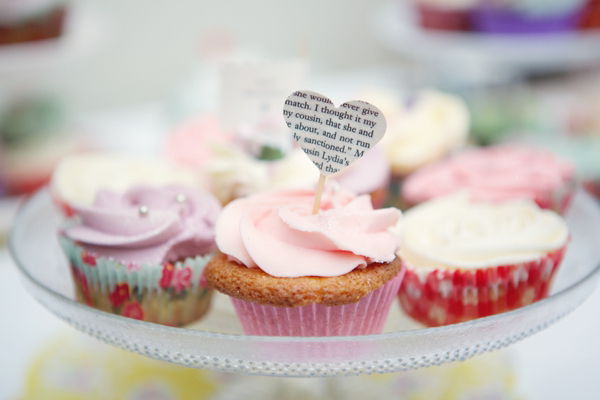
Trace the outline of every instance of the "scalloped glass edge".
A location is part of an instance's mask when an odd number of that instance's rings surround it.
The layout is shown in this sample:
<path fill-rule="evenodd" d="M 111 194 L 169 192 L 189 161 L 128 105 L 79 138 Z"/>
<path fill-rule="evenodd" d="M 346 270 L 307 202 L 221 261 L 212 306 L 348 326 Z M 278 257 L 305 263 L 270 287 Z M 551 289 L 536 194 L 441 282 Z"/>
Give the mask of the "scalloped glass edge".
<path fill-rule="evenodd" d="M 23 218 L 51 200 L 47 191 L 43 190 L 34 195 L 21 209 L 9 236 L 9 248 L 18 268 L 27 291 L 39 302 L 60 318 L 77 329 L 111 345 L 156 359 L 190 367 L 248 374 L 294 377 L 321 377 L 393 372 L 437 365 L 458 360 L 464 360 L 478 354 L 508 346 L 546 328 L 569 313 L 585 300 L 596 288 L 600 274 L 600 264 L 596 266 L 580 280 L 545 299 L 513 311 L 448 326 L 351 337 L 270 337 L 238 335 L 169 327 L 122 317 L 88 307 L 53 291 L 34 278 L 20 260 L 16 245 Z M 583 201 L 594 202 L 589 195 L 583 194 Z"/>

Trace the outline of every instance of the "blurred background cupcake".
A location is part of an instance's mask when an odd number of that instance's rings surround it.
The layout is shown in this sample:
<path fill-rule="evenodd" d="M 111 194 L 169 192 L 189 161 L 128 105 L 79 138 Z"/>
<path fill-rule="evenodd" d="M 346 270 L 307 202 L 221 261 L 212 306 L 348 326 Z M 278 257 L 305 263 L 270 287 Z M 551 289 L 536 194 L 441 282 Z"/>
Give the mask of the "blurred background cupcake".
<path fill-rule="evenodd" d="M 418 20 L 420 26 L 426 29 L 446 31 L 467 31 L 471 30 L 471 12 L 475 5 L 477 0 L 412 0 L 415 6 Z"/>
<path fill-rule="evenodd" d="M 222 123 L 216 116 L 204 115 L 184 122 L 173 129 L 167 137 L 165 144 L 165 152 L 168 159 L 194 171 L 222 203 L 226 204 L 237 198 L 267 190 L 286 188 L 315 188 L 319 179 L 318 171 L 300 148 L 294 146 L 291 132 L 283 122 L 273 118 L 265 118 L 254 126 L 241 125 L 230 130 L 223 129 Z M 331 176 L 329 180 L 338 182 L 341 186 L 358 194 L 369 194 L 376 208 L 383 206 L 387 199 L 390 179 L 390 165 L 382 146 L 376 146 L 349 167 Z"/>
<path fill-rule="evenodd" d="M 62 102 L 51 96 L 26 97 L 6 100 L 6 105 L 0 112 L 0 179 L 5 190 L 5 195 L 15 195 L 31 193 L 48 182 L 54 168 L 63 157 L 82 151 L 88 146 L 80 136 L 76 135 L 73 128 L 69 126 L 65 108 Z"/>
<path fill-rule="evenodd" d="M 61 37 L 68 13 L 68 0 L 5 0 L 0 3 L 0 45 L 23 43 L 56 38 Z"/>
<path fill-rule="evenodd" d="M 432 162 L 442 159 L 465 145 L 468 138 L 470 126 L 470 114 L 466 104 L 460 97 L 447 93 L 434 90 L 423 90 L 411 95 L 401 95 L 397 92 L 379 89 L 365 92 L 365 99 L 380 108 L 386 117 L 387 125 L 387 130 L 381 144 L 390 163 L 391 177 L 390 196 L 387 203 L 402 208 L 403 204 L 400 193 L 403 180 L 413 172 Z"/>
<path fill-rule="evenodd" d="M 583 29 L 600 29 L 600 0 L 587 0 L 586 5 L 582 13 L 581 21 L 579 27 Z"/>
<path fill-rule="evenodd" d="M 577 29 L 582 17 L 585 0 L 480 0 L 472 13 L 472 23 L 475 30 L 480 32 L 494 34 L 532 34 L 555 33 L 573 31 Z"/>
<path fill-rule="evenodd" d="M 407 205 L 412 206 L 442 196 L 461 191 L 468 193 L 472 200 L 477 200 L 501 202 L 514 199 L 528 199 L 536 202 L 540 207 L 554 210 L 560 213 L 566 212 L 575 188 L 575 165 L 542 148 L 524 145 L 506 144 L 465 150 L 448 159 L 439 161 L 417 171 L 406 179 L 402 188 L 402 196 Z"/>

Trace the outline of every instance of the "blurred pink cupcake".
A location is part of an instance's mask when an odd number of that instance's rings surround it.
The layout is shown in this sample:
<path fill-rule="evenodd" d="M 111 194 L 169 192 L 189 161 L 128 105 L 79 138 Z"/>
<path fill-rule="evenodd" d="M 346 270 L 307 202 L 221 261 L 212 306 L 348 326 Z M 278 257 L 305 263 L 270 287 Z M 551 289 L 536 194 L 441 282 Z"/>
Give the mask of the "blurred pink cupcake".
<path fill-rule="evenodd" d="M 465 193 L 436 198 L 421 204 L 406 212 L 400 227 L 401 248 L 398 254 L 407 270 L 399 292 L 399 300 L 405 312 L 426 326 L 436 326 L 456 323 L 507 311 L 530 304 L 547 296 L 553 279 L 562 259 L 569 240 L 569 230 L 563 218 L 553 211 L 540 209 L 532 200 L 518 199 L 500 203 L 470 200 Z"/>
<path fill-rule="evenodd" d="M 333 191 L 327 188 L 323 195 L 319 212 L 315 215 L 311 214 L 315 191 L 305 190 L 288 190 L 272 191 L 235 200 L 225 207 L 216 225 L 216 239 L 219 252 L 204 270 L 208 285 L 230 296 L 245 332 L 254 335 L 293 336 L 336 336 L 380 333 L 403 276 L 401 264 L 395 253 L 399 246 L 398 237 L 387 229 L 398 223 L 401 213 L 393 208 L 374 210 L 368 196 L 356 196 L 341 190 Z"/>
<path fill-rule="evenodd" d="M 406 179 L 402 188 L 402 196 L 408 205 L 415 205 L 428 200 L 457 191 L 467 191 L 473 200 L 500 201 L 522 198 L 533 200 L 541 207 L 564 212 L 568 206 L 574 187 L 575 168 L 571 163 L 559 158 L 547 150 L 528 146 L 516 145 L 499 145 L 492 147 L 469 149 L 448 159 L 437 162 L 417 171 Z"/>
<path fill-rule="evenodd" d="M 174 129 L 169 136 L 166 143 L 166 155 L 170 160 L 196 171 L 200 178 L 207 180 L 209 188 L 222 203 L 226 204 L 237 198 L 273 189 L 314 188 L 319 180 L 319 173 L 301 149 L 293 146 L 292 135 L 285 126 L 283 132 L 277 121 L 265 120 L 255 127 L 240 127 L 236 130 L 226 132 L 221 129 L 217 117 L 208 116 L 188 121 Z M 387 198 L 387 191 L 390 179 L 390 166 L 381 147 L 377 146 L 347 168 L 332 176 L 330 180 L 338 182 L 344 188 L 359 194 L 369 194 L 376 208 L 383 206 Z"/>

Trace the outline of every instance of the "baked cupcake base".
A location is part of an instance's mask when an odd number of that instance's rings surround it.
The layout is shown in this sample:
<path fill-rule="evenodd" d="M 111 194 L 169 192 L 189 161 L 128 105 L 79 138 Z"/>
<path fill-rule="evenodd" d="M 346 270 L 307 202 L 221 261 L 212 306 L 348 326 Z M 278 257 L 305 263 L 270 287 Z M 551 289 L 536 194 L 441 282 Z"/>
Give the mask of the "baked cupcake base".
<path fill-rule="evenodd" d="M 438 326 L 462 322 L 512 310 L 525 306 L 548 296 L 552 281 L 565 253 L 566 245 L 537 260 L 519 264 L 477 269 L 460 269 L 454 270 L 421 268 L 415 269 L 408 267 L 398 295 L 401 306 L 406 313 L 416 320 L 427 326 Z"/>
<path fill-rule="evenodd" d="M 290 336 L 330 336 L 372 334 L 381 332 L 393 301 L 397 295 L 404 273 L 401 261 L 397 259 L 387 264 L 374 263 L 363 269 L 354 270 L 345 275 L 334 277 L 317 277 L 281 278 L 271 276 L 257 268 L 249 268 L 228 260 L 224 254 L 218 253 L 205 268 L 205 277 L 210 286 L 230 296 L 244 330 L 246 334 L 255 335 Z"/>

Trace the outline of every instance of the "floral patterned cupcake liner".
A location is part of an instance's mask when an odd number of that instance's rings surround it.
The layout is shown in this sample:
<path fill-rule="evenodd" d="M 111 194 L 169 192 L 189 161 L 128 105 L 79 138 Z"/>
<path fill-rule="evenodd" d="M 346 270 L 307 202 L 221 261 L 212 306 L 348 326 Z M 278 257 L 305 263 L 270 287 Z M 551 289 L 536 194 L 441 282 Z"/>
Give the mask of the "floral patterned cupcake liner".
<path fill-rule="evenodd" d="M 203 284 L 202 274 L 205 266 L 214 254 L 192 257 L 175 263 L 135 265 L 125 265 L 112 259 L 96 256 L 71 240 L 61 235 L 59 241 L 68 259 L 75 284 L 76 301 L 98 309 L 127 317 L 166 325 L 179 326 L 195 321 L 205 314 L 209 308 L 212 291 Z"/>
<path fill-rule="evenodd" d="M 457 323 L 492 315 L 516 309 L 542 299 L 548 296 L 552 281 L 565 253 L 567 244 L 537 260 L 518 264 L 476 269 L 458 269 L 454 270 L 427 268 L 413 268 L 407 265 L 407 270 L 398 295 L 403 310 L 414 319 L 429 327 Z"/>

